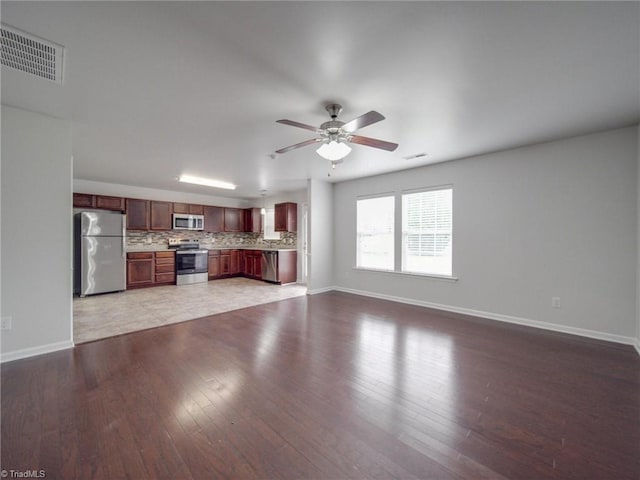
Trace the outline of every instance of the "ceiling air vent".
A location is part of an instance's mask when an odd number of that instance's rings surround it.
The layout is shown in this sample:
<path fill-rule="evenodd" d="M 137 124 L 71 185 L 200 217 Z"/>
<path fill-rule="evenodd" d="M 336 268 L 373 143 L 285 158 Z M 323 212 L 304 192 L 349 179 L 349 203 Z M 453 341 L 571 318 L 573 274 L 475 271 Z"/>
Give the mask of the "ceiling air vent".
<path fill-rule="evenodd" d="M 64 47 L 54 43 L 32 35 L 10 26 L 1 24 L 1 65 L 19 70 L 62 85 L 62 75 Z"/>

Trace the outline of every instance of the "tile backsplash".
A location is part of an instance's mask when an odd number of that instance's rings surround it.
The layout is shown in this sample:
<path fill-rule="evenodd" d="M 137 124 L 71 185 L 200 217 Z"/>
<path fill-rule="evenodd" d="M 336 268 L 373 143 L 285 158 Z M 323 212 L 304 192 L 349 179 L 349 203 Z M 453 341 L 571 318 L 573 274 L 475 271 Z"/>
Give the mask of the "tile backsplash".
<path fill-rule="evenodd" d="M 187 231 L 183 232 L 169 231 L 164 231 L 152 232 L 148 231 L 126 230 L 127 248 L 146 247 L 167 248 L 169 239 L 185 239 L 198 241 L 203 248 L 210 248 L 234 246 L 252 247 L 263 248 L 261 247 L 276 248 L 296 248 L 297 244 L 297 237 L 296 233 L 281 233 L 281 238 L 278 240 L 266 240 L 258 233 L 211 233 L 196 231 Z"/>

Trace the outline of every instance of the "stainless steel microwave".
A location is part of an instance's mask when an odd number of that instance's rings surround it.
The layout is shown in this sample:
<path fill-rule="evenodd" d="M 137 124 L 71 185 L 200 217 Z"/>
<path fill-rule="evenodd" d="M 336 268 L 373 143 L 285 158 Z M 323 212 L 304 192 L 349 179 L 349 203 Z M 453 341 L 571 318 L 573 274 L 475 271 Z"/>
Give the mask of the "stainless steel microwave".
<path fill-rule="evenodd" d="M 204 230 L 204 215 L 177 214 L 173 214 L 173 224 L 171 228 L 181 230 Z"/>

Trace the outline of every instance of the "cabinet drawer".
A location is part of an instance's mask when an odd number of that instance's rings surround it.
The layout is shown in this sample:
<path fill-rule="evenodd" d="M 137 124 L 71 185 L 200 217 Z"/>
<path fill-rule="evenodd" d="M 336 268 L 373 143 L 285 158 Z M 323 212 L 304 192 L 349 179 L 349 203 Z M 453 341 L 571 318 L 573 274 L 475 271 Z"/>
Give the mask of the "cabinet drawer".
<path fill-rule="evenodd" d="M 208 253 L 209 256 L 215 256 L 220 255 L 220 250 L 209 250 Z"/>
<path fill-rule="evenodd" d="M 127 253 L 127 258 L 130 259 L 153 259 L 153 252 L 129 252 L 131 253 Z"/>
<path fill-rule="evenodd" d="M 174 273 L 175 268 L 173 264 L 159 264 L 161 265 L 156 264 L 155 270 L 156 274 L 161 273 Z"/>
<path fill-rule="evenodd" d="M 168 266 L 173 267 L 175 264 L 175 260 L 173 259 L 160 258 L 156 258 L 156 265 L 160 266 L 160 265 L 164 266 Z"/>
<path fill-rule="evenodd" d="M 168 258 L 172 259 L 175 257 L 175 253 L 172 251 L 158 251 L 160 252 L 155 252 L 156 257 L 159 258 Z"/>
<path fill-rule="evenodd" d="M 156 257 L 156 265 L 168 265 L 173 266 L 175 263 L 175 259 L 172 257 L 170 258 Z"/>
<path fill-rule="evenodd" d="M 174 283 L 175 281 L 175 274 L 173 273 L 156 273 L 155 278 L 155 283 Z"/>

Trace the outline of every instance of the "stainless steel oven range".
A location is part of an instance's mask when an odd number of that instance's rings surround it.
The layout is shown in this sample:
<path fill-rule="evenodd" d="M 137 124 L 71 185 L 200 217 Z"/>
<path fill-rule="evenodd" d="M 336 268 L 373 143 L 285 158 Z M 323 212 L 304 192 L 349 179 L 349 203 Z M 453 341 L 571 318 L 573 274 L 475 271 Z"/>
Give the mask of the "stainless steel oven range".
<path fill-rule="evenodd" d="M 208 282 L 208 251 L 200 249 L 197 241 L 186 241 L 182 240 L 178 245 L 169 245 L 176 248 L 176 285 L 183 285 L 204 282 Z"/>

